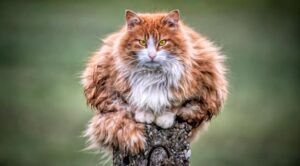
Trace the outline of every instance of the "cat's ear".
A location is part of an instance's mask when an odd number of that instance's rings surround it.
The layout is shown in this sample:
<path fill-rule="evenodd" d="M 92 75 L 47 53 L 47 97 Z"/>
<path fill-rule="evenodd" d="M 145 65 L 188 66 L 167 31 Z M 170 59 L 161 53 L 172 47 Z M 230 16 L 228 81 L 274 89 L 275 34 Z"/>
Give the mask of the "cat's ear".
<path fill-rule="evenodd" d="M 176 28 L 178 25 L 179 20 L 180 18 L 180 14 L 178 9 L 176 9 L 171 11 L 165 16 L 164 20 L 163 20 L 166 25 L 172 28 Z"/>
<path fill-rule="evenodd" d="M 126 10 L 125 12 L 125 16 L 127 24 L 128 29 L 131 29 L 135 26 L 141 23 L 141 18 L 134 12 L 130 10 Z"/>

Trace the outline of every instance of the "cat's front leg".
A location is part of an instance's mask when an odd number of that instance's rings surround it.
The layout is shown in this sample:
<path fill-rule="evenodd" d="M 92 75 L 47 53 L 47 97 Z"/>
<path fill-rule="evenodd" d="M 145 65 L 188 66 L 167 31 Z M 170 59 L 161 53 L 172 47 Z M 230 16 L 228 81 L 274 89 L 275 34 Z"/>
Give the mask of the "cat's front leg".
<path fill-rule="evenodd" d="M 155 119 L 155 117 L 153 113 L 153 112 L 145 110 L 139 110 L 139 109 L 135 111 L 134 116 L 136 122 L 151 124 Z"/>
<path fill-rule="evenodd" d="M 151 111 L 147 110 L 136 110 L 134 113 L 134 117 L 136 122 L 144 123 L 149 124 L 150 124 L 155 121 L 155 124 L 162 128 L 170 128 L 174 123 L 176 115 L 177 114 L 169 111 L 164 111 L 158 114 L 153 115 L 155 114 Z"/>
<path fill-rule="evenodd" d="M 178 109 L 177 116 L 184 120 L 185 121 L 189 123 L 192 123 L 197 126 L 201 124 L 202 122 L 210 119 L 212 115 L 208 110 L 202 108 L 204 107 L 200 105 L 204 103 L 202 103 L 198 101 L 189 101 L 191 102 L 187 103 L 183 106 L 179 108 Z"/>
<path fill-rule="evenodd" d="M 164 111 L 162 112 L 156 116 L 155 123 L 162 128 L 166 129 L 172 127 L 174 123 L 176 117 L 176 113 L 169 111 Z"/>
<path fill-rule="evenodd" d="M 181 105 L 178 110 L 177 115 L 182 119 L 190 123 L 192 123 L 196 126 L 200 125 L 203 122 L 211 120 L 212 117 L 217 115 L 219 113 L 220 109 L 220 108 L 223 104 L 226 94 L 225 90 L 211 89 L 208 91 L 204 91 L 202 92 L 202 96 L 195 97 L 190 100 L 187 101 Z"/>

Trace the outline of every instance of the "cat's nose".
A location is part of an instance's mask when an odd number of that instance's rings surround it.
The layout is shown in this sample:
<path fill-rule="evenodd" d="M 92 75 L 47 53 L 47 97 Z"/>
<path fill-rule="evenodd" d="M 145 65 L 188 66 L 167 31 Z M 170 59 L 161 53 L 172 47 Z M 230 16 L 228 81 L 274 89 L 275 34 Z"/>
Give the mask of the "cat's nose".
<path fill-rule="evenodd" d="M 152 62 L 155 58 L 156 56 L 156 53 L 154 52 L 149 53 L 148 55 Z"/>

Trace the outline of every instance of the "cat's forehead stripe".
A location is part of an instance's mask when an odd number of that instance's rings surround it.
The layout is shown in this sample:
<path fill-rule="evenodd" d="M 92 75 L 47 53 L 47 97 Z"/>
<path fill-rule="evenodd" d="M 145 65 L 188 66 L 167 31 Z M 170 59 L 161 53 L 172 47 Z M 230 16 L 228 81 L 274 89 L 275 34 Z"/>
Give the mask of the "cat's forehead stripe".
<path fill-rule="evenodd" d="M 157 30 L 155 31 L 146 33 L 146 35 L 145 35 L 148 40 L 151 36 L 154 40 L 155 38 L 154 42 L 158 40 L 159 40 L 160 36 L 159 32 Z"/>

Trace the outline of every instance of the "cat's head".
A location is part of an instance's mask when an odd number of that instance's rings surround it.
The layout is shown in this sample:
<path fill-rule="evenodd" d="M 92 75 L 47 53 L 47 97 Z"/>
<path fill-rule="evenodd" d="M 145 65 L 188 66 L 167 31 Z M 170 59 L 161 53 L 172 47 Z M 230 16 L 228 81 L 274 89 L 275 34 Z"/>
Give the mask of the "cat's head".
<path fill-rule="evenodd" d="M 148 71 L 171 72 L 171 70 L 176 70 L 172 72 L 181 72 L 184 61 L 184 56 L 186 56 L 186 52 L 187 48 L 184 36 L 182 29 L 182 24 L 180 21 L 180 17 L 178 9 L 168 12 L 170 13 L 138 14 L 133 12 L 127 9 L 125 15 L 126 21 L 126 26 L 124 29 L 124 35 L 120 43 L 120 49 L 122 53 L 120 55 L 121 59 L 128 67 L 137 69 L 141 71 Z"/>

